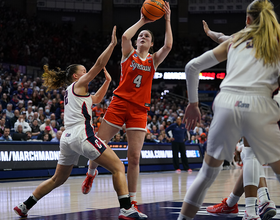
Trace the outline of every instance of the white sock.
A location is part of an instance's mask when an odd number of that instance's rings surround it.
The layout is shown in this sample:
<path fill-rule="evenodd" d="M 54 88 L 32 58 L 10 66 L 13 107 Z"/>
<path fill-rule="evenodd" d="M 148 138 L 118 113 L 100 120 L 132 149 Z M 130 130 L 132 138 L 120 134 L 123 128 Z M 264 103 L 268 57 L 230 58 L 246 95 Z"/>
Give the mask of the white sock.
<path fill-rule="evenodd" d="M 136 201 L 136 192 L 129 192 L 131 202 L 134 201 Z"/>
<path fill-rule="evenodd" d="M 178 220 L 192 220 L 193 218 L 188 217 L 180 213 L 177 219 Z"/>
<path fill-rule="evenodd" d="M 237 204 L 240 198 L 241 197 L 234 195 L 232 192 L 229 197 L 228 197 L 226 202 L 229 207 L 233 207 L 236 203 Z"/>
<path fill-rule="evenodd" d="M 97 169 L 90 169 L 88 166 L 88 174 L 93 176 L 95 174 L 95 170 Z"/>
<path fill-rule="evenodd" d="M 249 198 L 245 198 L 246 210 L 247 214 L 250 216 L 256 216 L 257 214 L 256 210 L 257 206 L 257 198 L 255 197 L 247 197 Z"/>
<path fill-rule="evenodd" d="M 260 188 L 259 188 L 257 192 L 258 192 L 258 196 L 259 198 L 260 204 L 264 204 L 264 203 L 269 201 L 270 199 L 268 189 L 267 187 L 262 187 Z"/>

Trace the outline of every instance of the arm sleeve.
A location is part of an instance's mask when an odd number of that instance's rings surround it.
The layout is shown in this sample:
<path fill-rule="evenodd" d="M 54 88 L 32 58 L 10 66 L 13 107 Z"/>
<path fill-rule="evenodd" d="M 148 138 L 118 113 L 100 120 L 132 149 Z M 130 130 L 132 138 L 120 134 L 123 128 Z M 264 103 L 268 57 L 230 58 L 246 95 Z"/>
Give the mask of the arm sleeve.
<path fill-rule="evenodd" d="M 213 50 L 206 52 L 200 56 L 191 60 L 185 67 L 186 81 L 186 82 L 188 93 L 189 102 L 192 103 L 198 102 L 198 93 L 199 75 L 200 71 L 211 67 L 219 63 L 219 62 L 216 58 L 213 52 Z"/>

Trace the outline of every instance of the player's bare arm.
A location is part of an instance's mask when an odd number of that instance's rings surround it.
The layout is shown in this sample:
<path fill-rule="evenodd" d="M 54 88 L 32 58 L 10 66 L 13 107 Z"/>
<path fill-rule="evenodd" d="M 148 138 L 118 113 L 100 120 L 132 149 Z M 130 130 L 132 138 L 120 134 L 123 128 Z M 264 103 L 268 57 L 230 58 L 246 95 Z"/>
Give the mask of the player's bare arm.
<path fill-rule="evenodd" d="M 96 104 L 101 102 L 107 92 L 109 86 L 111 81 L 111 77 L 109 73 L 108 72 L 105 67 L 103 68 L 105 76 L 105 80 L 103 84 L 99 89 L 94 95 L 91 95 L 92 100 L 93 104 Z"/>

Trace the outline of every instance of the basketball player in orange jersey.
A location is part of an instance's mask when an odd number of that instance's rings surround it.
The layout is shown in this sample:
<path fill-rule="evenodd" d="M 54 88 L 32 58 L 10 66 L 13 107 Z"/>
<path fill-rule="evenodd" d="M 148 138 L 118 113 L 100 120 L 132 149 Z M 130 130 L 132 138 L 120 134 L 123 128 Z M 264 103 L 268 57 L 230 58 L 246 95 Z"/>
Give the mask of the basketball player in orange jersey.
<path fill-rule="evenodd" d="M 165 39 L 163 47 L 151 55 L 151 49 L 154 44 L 154 38 L 152 33 L 148 30 L 142 30 L 137 37 L 136 46 L 136 50 L 133 46 L 131 39 L 142 26 L 153 21 L 145 18 L 142 13 L 139 21 L 125 31 L 122 37 L 122 48 L 121 71 L 120 81 L 119 85 L 114 92 L 114 95 L 98 131 L 98 137 L 102 140 L 108 143 L 111 139 L 122 127 L 125 122 L 126 126 L 128 143 L 128 149 L 127 153 L 128 161 L 128 166 L 127 175 L 129 192 L 132 204 L 137 205 L 136 198 L 136 192 L 139 173 L 139 165 L 140 153 L 143 145 L 146 132 L 147 116 L 147 111 L 150 105 L 152 80 L 157 67 L 162 63 L 172 48 L 173 39 L 170 21 L 171 10 L 168 2 L 165 2 L 165 18 L 166 22 Z M 90 191 L 93 179 L 97 173 L 96 167 L 99 165 L 90 160 L 87 176 L 82 186 L 82 191 L 85 195 Z"/>
<path fill-rule="evenodd" d="M 258 212 L 262 220 L 268 220 L 276 215 L 276 207 L 274 202 L 270 198 L 267 186 L 264 169 L 263 167 L 257 160 L 248 144 L 246 139 L 244 139 L 244 145 L 241 155 L 243 162 L 246 166 L 242 170 L 231 194 L 220 203 L 213 206 L 210 206 L 206 209 L 209 214 L 215 215 L 222 215 L 233 216 L 238 215 L 238 205 L 237 203 L 244 192 L 244 187 L 254 190 L 254 187 L 258 187 L 258 195 L 259 199 Z M 203 19 L 203 27 L 206 35 L 219 44 L 231 38 L 231 36 L 224 35 L 223 33 L 213 31 L 209 28 L 207 23 Z M 273 97 L 276 102 L 280 103 L 280 95 L 279 90 L 277 95 Z M 250 185 L 245 183 L 249 181 L 243 181 L 244 176 L 249 179 Z M 246 155 L 251 155 L 249 157 Z M 243 187 L 243 182 L 245 184 Z M 253 178 L 255 181 L 252 181 Z"/>
<path fill-rule="evenodd" d="M 62 184 L 67 180 L 71 173 L 73 166 L 77 165 L 80 154 L 97 162 L 104 167 L 109 170 L 112 174 L 114 188 L 117 193 L 120 205 L 119 219 L 142 219 L 146 219 L 141 212 L 140 214 L 138 209 L 131 204 L 127 186 L 125 174 L 123 165 L 115 153 L 101 140 L 95 136 L 92 124 L 92 111 L 91 109 L 92 103 L 99 103 L 103 98 L 108 88 L 111 78 L 108 72 L 104 69 L 106 80 L 102 86 L 95 95 L 88 94 L 88 85 L 106 65 L 117 43 L 116 32 L 116 27 L 114 27 L 111 42 L 104 52 L 100 55 L 95 64 L 87 73 L 84 66 L 77 64 L 73 64 L 67 67 L 66 71 L 60 71 L 49 70 L 47 66 L 43 67 L 45 71 L 43 75 L 44 84 L 49 89 L 56 89 L 68 84 L 64 98 L 64 103 L 65 109 L 64 116 L 66 128 L 62 135 L 60 142 L 60 155 L 54 176 L 40 184 L 30 196 L 27 200 L 15 207 L 14 210 L 20 217 L 27 217 L 27 212 L 43 197 Z"/>

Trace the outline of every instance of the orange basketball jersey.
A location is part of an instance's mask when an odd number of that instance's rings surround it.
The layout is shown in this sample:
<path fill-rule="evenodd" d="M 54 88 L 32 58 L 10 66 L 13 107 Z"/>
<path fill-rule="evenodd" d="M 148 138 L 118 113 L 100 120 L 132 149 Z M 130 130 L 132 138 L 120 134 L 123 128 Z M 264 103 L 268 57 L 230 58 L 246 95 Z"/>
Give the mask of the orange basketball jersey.
<path fill-rule="evenodd" d="M 121 74 L 119 86 L 114 90 L 114 94 L 130 102 L 146 107 L 150 107 L 151 92 L 152 82 L 155 71 L 153 60 L 151 55 L 149 54 L 145 59 L 141 59 L 137 54 L 134 49 L 126 59 L 122 61 L 121 66 Z"/>

